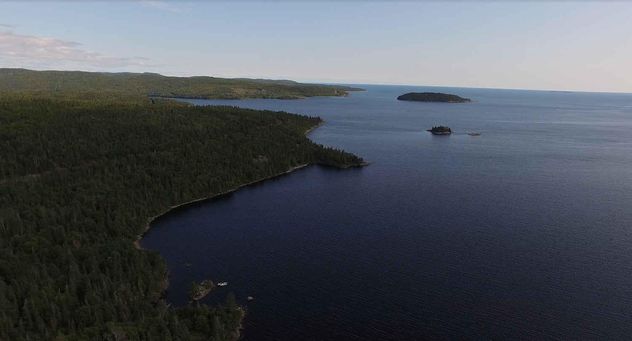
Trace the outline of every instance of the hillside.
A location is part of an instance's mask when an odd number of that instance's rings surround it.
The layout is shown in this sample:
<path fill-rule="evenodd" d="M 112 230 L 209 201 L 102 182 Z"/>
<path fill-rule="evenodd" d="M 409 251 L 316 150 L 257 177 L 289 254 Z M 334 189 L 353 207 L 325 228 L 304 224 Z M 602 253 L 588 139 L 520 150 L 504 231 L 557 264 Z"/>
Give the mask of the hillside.
<path fill-rule="evenodd" d="M 292 99 L 316 96 L 346 96 L 348 91 L 359 90 L 351 87 L 300 83 L 284 80 L 242 79 L 231 79 L 199 76 L 193 77 L 170 77 L 152 73 L 110 73 L 71 71 L 37 71 L 22 69 L 0 68 L 0 93 L 13 92 L 22 92 L 37 93 L 49 95 L 78 96 L 110 95 L 136 97 L 141 96 L 230 99 L 245 98 L 265 98 Z"/>

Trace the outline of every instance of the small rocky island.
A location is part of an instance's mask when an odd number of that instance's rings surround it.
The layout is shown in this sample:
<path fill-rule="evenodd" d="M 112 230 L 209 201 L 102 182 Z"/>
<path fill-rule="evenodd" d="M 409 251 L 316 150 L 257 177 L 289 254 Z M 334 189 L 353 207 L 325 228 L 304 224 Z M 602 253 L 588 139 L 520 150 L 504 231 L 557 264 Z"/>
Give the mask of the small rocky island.
<path fill-rule="evenodd" d="M 189 293 L 190 298 L 192 301 L 196 301 L 200 300 L 209 294 L 215 286 L 213 282 L 210 280 L 205 280 L 200 283 L 199 284 L 194 282 L 193 281 L 192 286 Z"/>
<path fill-rule="evenodd" d="M 434 135 L 450 135 L 452 132 L 450 128 L 446 126 L 435 126 L 430 129 L 426 130 L 432 133 Z"/>
<path fill-rule="evenodd" d="M 408 101 L 429 102 L 454 103 L 462 103 L 471 102 L 471 99 L 461 97 L 456 95 L 443 93 L 427 92 L 418 93 L 414 92 L 410 92 L 397 97 L 398 100 Z"/>

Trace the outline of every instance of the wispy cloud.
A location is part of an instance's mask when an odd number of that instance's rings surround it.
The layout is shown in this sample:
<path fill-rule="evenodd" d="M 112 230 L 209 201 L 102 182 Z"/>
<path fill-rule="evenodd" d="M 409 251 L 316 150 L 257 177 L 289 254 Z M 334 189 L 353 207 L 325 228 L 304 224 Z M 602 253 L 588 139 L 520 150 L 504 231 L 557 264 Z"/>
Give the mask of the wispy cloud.
<path fill-rule="evenodd" d="M 182 13 L 188 11 L 184 7 L 178 6 L 171 2 L 155 0 L 142 0 L 138 2 L 144 7 L 175 13 Z"/>
<path fill-rule="evenodd" d="M 148 66 L 149 59 L 141 57 L 119 57 L 111 56 L 96 52 L 90 51 L 84 48 L 81 43 L 48 37 L 18 34 L 9 29 L 0 30 L 0 58 L 7 59 L 10 64 L 45 64 L 49 65 L 62 64 L 79 64 L 85 66 L 101 68 L 109 68 L 135 66 Z"/>
<path fill-rule="evenodd" d="M 14 25 L 4 24 L 0 23 L 0 28 L 10 29 L 15 27 Z"/>

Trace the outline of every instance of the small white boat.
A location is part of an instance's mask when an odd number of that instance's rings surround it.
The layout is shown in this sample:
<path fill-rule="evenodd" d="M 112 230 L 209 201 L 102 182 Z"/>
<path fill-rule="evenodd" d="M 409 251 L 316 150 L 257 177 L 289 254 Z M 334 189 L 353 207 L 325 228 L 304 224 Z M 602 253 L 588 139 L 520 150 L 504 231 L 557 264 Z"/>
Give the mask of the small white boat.
<path fill-rule="evenodd" d="M 216 284 L 218 285 L 217 286 L 221 287 L 229 285 L 228 284 L 228 282 L 220 282 Z"/>

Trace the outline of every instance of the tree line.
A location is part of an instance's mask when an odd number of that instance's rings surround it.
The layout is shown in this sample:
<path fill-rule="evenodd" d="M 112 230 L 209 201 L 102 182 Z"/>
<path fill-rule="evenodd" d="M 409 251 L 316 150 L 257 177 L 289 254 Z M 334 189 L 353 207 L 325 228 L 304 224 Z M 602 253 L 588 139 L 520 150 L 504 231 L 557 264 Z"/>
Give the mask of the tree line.
<path fill-rule="evenodd" d="M 73 96 L 77 94 L 82 94 L 88 96 L 99 97 L 105 94 L 121 97 L 147 96 L 160 97 L 215 98 L 233 99 L 240 98 L 282 98 L 289 99 L 316 96 L 344 96 L 348 91 L 361 90 L 345 86 L 298 83 L 284 80 L 246 79 L 232 79 L 200 76 L 192 77 L 171 77 L 153 73 L 115 73 L 68 71 L 37 71 L 24 69 L 0 68 L 0 92 L 16 92 L 39 93 L 44 95 Z"/>

